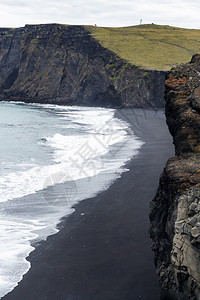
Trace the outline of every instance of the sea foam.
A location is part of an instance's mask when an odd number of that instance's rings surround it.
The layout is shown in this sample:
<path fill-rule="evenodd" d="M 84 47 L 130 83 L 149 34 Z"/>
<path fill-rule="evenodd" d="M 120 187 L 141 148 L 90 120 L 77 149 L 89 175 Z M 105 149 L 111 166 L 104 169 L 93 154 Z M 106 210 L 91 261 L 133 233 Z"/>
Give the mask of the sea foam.
<path fill-rule="evenodd" d="M 2 130 L 9 138 L 8 145 L 22 141 L 18 144 L 20 153 L 10 150 L 9 155 L 3 152 L 3 145 L 1 150 L 3 159 L 1 164 L 0 185 L 0 215 L 1 225 L 0 248 L 1 252 L 0 265 L 0 298 L 12 290 L 30 268 L 30 263 L 25 259 L 34 248 L 37 242 L 45 239 L 50 235 L 54 234 L 58 231 L 56 227 L 62 217 L 71 214 L 74 210 L 73 206 L 80 201 L 93 196 L 105 189 L 124 172 L 129 171 L 124 166 L 129 159 L 136 154 L 143 143 L 129 128 L 129 124 L 114 117 L 115 110 L 111 109 L 97 108 L 70 107 L 51 105 L 33 105 L 2 103 L 4 109 L 15 116 L 13 124 L 6 125 L 6 118 L 0 125 Z M 18 149 L 17 145 L 13 145 L 14 149 Z"/>

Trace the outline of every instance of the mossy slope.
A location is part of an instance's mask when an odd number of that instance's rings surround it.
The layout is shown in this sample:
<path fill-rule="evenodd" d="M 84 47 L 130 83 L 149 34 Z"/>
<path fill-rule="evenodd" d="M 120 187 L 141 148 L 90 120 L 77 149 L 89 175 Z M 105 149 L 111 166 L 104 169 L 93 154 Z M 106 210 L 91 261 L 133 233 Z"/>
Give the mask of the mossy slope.
<path fill-rule="evenodd" d="M 145 69 L 158 70 L 162 70 L 166 71 L 179 64 L 189 62 L 193 54 L 200 52 L 200 30 L 186 29 L 174 27 L 149 24 L 151 25 L 144 25 L 128 27 L 116 28 L 97 27 L 91 26 L 85 26 L 91 33 L 93 37 L 97 39 L 104 47 L 109 49 L 117 54 L 117 55 L 131 63 Z"/>

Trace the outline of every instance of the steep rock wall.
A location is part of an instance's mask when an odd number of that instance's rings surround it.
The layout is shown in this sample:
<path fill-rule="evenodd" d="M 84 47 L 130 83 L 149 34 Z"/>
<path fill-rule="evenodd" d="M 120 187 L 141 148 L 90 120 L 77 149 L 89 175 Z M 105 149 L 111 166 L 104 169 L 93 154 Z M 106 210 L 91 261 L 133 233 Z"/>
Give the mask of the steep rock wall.
<path fill-rule="evenodd" d="M 47 25 L 27 25 L 23 28 L 13 29 L 0 28 L 0 100 L 10 100 L 30 102 L 89 105 L 96 106 L 108 106 L 117 107 L 121 106 L 150 107 L 164 107 L 164 72 L 142 70 L 128 63 L 109 50 L 102 47 L 83 26 L 67 26 L 55 24 Z"/>
<path fill-rule="evenodd" d="M 161 177 L 159 187 L 156 196 L 151 202 L 150 221 L 151 221 L 150 234 L 153 241 L 153 249 L 155 253 L 155 260 L 156 268 L 162 291 L 160 299 L 195 300 L 200 300 L 200 91 L 200 55 L 194 55 L 190 63 L 173 69 L 167 74 L 166 83 L 166 116 L 169 129 L 173 137 L 176 152 L 176 156 L 168 161 Z"/>

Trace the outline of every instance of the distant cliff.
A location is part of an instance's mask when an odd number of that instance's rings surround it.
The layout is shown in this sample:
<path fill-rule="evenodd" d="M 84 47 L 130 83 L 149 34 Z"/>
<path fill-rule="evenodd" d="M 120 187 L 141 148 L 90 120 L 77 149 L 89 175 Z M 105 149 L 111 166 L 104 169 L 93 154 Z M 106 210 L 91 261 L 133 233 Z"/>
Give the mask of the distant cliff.
<path fill-rule="evenodd" d="M 150 216 L 151 224 L 150 233 L 153 240 L 153 249 L 155 253 L 155 261 L 158 275 L 162 290 L 162 299 L 193 300 L 200 300 L 200 55 L 194 55 L 190 63 L 172 69 L 168 74 L 166 81 L 166 114 L 168 127 L 173 137 L 175 147 L 176 155 L 168 161 L 161 177 L 159 187 L 156 195 L 151 204 L 151 209 Z"/>
<path fill-rule="evenodd" d="M 83 26 L 67 26 L 55 24 L 47 25 L 27 25 L 22 28 L 12 29 L 0 28 L 0 100 L 9 100 L 31 102 L 66 104 L 115 107 L 125 106 L 130 107 L 164 107 L 164 72 L 142 70 L 117 56 L 116 54 L 102 46 L 96 39 L 92 37 L 89 31 Z"/>

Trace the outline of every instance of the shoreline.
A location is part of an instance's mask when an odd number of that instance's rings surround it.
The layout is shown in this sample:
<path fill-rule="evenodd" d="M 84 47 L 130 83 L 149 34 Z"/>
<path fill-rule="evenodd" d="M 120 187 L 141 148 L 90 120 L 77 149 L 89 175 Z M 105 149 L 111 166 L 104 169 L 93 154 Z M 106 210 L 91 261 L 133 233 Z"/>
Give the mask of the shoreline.
<path fill-rule="evenodd" d="M 158 113 L 152 111 L 137 109 L 125 109 L 116 112 L 116 116 L 127 121 L 132 124 L 132 128 L 136 135 L 146 143 L 140 148 L 138 155 L 133 157 L 125 166 L 129 169 L 129 172 L 122 173 L 121 177 L 112 183 L 110 187 L 93 198 L 87 199 L 80 202 L 75 206 L 75 212 L 68 216 L 63 218 L 58 226 L 60 231 L 54 235 L 48 237 L 46 241 L 41 241 L 30 255 L 27 260 L 31 262 L 31 269 L 24 275 L 23 279 L 15 289 L 2 298 L 6 300 L 28 299 L 47 300 L 82 300 L 123 299 L 127 300 L 142 299 L 154 300 L 159 299 L 159 293 L 153 261 L 153 254 L 150 248 L 151 244 L 148 234 L 149 222 L 149 208 L 150 200 L 154 197 L 158 185 L 159 177 L 168 158 L 174 155 L 172 140 L 165 123 Z"/>

